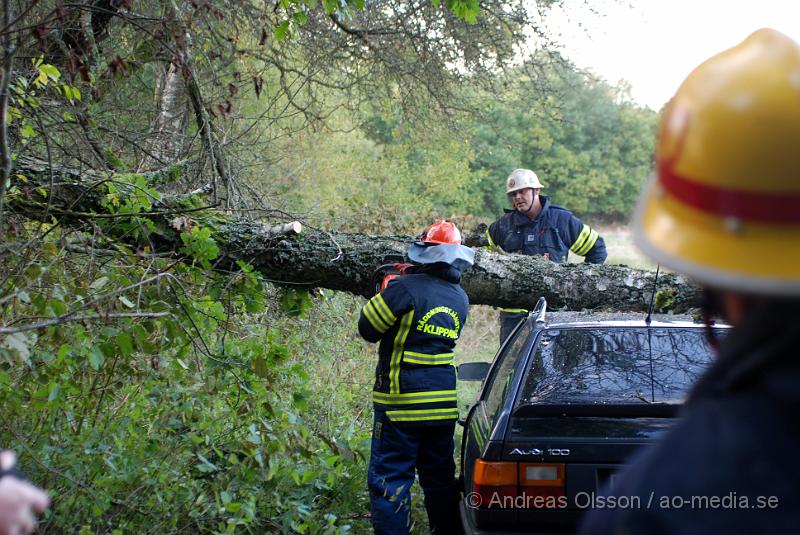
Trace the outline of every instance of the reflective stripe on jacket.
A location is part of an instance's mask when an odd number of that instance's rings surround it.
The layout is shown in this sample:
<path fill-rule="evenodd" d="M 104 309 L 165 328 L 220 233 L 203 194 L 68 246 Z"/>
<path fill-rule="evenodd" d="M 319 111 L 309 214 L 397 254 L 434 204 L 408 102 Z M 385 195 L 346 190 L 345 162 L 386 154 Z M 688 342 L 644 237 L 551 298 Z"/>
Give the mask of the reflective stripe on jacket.
<path fill-rule="evenodd" d="M 398 422 L 439 422 L 457 419 L 456 376 L 453 364 L 453 349 L 467 318 L 468 298 L 460 285 L 460 271 L 443 263 L 412 267 L 413 272 L 393 280 L 382 293 L 376 295 L 367 302 L 362 309 L 359 321 L 359 333 L 369 342 L 380 342 L 373 401 L 376 410 L 384 411 L 390 420 Z"/>
<path fill-rule="evenodd" d="M 579 256 L 584 256 L 586 262 L 599 264 L 604 262 L 607 256 L 604 240 L 596 231 L 584 224 L 568 210 L 556 205 L 551 205 L 547 197 L 539 196 L 543 208 L 536 219 L 532 220 L 516 210 L 507 210 L 507 213 L 491 224 L 486 234 L 491 247 L 500 248 L 505 252 L 532 255 L 542 255 L 555 262 L 563 262 L 567 260 L 568 250 Z"/>

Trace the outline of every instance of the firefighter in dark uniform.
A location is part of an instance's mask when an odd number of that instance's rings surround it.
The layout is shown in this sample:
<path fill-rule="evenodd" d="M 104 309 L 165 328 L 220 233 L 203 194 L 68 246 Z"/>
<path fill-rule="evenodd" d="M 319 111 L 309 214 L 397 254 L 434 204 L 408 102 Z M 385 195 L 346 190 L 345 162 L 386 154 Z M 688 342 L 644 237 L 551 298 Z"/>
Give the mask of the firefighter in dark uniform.
<path fill-rule="evenodd" d="M 467 319 L 468 297 L 460 285 L 461 271 L 473 265 L 475 251 L 461 244 L 461 234 L 454 224 L 442 220 L 430 225 L 409 249 L 408 256 L 415 264 L 367 302 L 362 309 L 358 325 L 361 336 L 369 342 L 380 342 L 375 386 L 373 392 L 374 422 L 368 478 L 374 532 L 379 534 L 400 535 L 409 533 L 410 489 L 417 470 L 424 495 L 431 532 L 436 535 L 461 533 L 458 506 L 459 492 L 455 479 L 453 434 L 458 414 L 453 349 Z"/>
<path fill-rule="evenodd" d="M 506 252 L 542 256 L 554 262 L 566 262 L 569 250 L 580 256 L 584 256 L 587 263 L 603 264 L 607 256 L 604 240 L 595 230 L 584 224 L 568 210 L 556 205 L 552 205 L 547 197 L 540 195 L 542 186 L 536 174 L 529 169 L 516 169 L 507 177 L 506 190 L 514 208 L 506 210 L 505 214 L 487 228 L 487 238 L 491 249 L 501 249 Z M 527 309 L 501 309 L 500 320 L 501 327 L 500 338 L 501 345 L 520 320 L 527 316 Z"/>
<path fill-rule="evenodd" d="M 697 281 L 705 290 L 705 316 L 720 314 L 734 328 L 719 344 L 718 357 L 690 393 L 680 421 L 654 447 L 646 449 L 617 476 L 612 493 L 642 507 L 595 509 L 584 518 L 581 534 L 662 534 L 797 533 L 800 525 L 800 419 L 800 159 L 800 46 L 780 32 L 762 28 L 738 45 L 707 60 L 689 75 L 663 112 L 657 149 L 656 172 L 640 201 L 632 224 L 637 245 L 656 261 Z"/>

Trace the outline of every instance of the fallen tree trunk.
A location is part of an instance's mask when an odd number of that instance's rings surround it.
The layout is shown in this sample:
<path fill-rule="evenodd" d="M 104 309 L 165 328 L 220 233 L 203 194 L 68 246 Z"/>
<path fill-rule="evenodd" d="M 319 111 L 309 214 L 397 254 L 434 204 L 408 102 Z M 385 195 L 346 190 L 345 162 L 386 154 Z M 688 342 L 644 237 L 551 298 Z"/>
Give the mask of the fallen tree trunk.
<path fill-rule="evenodd" d="M 404 254 L 412 238 L 404 236 L 375 236 L 353 233 L 341 233 L 305 228 L 296 236 L 299 226 L 291 224 L 277 233 L 274 225 L 232 217 L 214 208 L 201 206 L 197 196 L 164 197 L 153 203 L 151 209 L 131 214 L 110 213 L 107 204 L 108 184 L 112 182 L 117 196 L 141 195 L 141 188 L 134 185 L 131 175 L 103 175 L 60 169 L 51 177 L 50 170 L 40 162 L 20 161 L 16 172 L 27 177 L 26 195 L 18 194 L 9 200 L 9 208 L 30 218 L 47 219 L 56 218 L 64 224 L 77 225 L 126 217 L 150 220 L 147 241 L 136 245 L 148 245 L 157 252 L 178 252 L 182 244 L 181 234 L 198 227 L 209 228 L 219 250 L 214 266 L 224 269 L 234 268 L 237 260 L 248 262 L 267 279 L 275 283 L 312 288 L 321 287 L 370 297 L 373 293 L 372 276 L 374 269 L 389 257 Z M 464 273 L 463 284 L 471 303 L 518 308 L 532 308 L 540 296 L 545 296 L 550 307 L 572 310 L 646 311 L 654 286 L 654 272 L 620 266 L 601 266 L 586 264 L 556 264 L 537 257 L 494 253 L 477 248 L 475 266 Z M 680 313 L 698 306 L 699 289 L 676 274 L 662 274 L 659 278 L 656 310 Z M 132 234 L 128 229 L 117 238 L 130 242 Z M 114 224 L 105 226 L 105 233 L 114 234 Z M 156 172 L 151 178 L 159 180 Z"/>

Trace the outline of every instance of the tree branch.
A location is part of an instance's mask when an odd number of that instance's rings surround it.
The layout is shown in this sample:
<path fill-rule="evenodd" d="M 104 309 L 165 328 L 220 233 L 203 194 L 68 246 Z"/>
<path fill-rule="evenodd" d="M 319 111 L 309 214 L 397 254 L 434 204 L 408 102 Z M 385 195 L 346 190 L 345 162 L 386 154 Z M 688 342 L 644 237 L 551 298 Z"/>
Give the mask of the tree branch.
<path fill-rule="evenodd" d="M 0 68 L 0 237 L 3 232 L 3 216 L 5 196 L 11 175 L 12 165 L 8 135 L 8 106 L 12 59 L 15 52 L 15 47 L 11 35 L 12 6 L 10 0 L 3 0 L 3 27 L 7 29 L 3 36 L 3 53 L 2 64 Z"/>
<path fill-rule="evenodd" d="M 44 328 L 69 322 L 86 321 L 107 321 L 108 319 L 127 318 L 156 318 L 169 316 L 171 312 L 134 312 L 132 313 L 111 313 L 103 315 L 74 315 L 68 314 L 51 319 L 25 325 L 18 327 L 0 327 L 0 334 L 5 335 L 17 333 Z"/>

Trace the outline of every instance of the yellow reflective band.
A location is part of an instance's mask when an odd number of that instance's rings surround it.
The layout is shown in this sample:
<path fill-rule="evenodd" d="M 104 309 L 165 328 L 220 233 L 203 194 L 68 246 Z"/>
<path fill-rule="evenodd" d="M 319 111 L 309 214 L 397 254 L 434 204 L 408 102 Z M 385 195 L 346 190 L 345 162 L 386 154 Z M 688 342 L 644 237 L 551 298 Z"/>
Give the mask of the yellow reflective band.
<path fill-rule="evenodd" d="M 414 311 L 413 309 L 402 317 L 400 327 L 394 341 L 393 350 L 390 362 L 389 372 L 390 386 L 390 393 L 395 394 L 400 394 L 399 380 L 400 366 L 402 358 L 404 345 L 411 328 L 412 321 L 414 316 Z"/>
<path fill-rule="evenodd" d="M 454 353 L 448 353 L 434 355 L 405 351 L 403 357 L 403 362 L 415 364 L 432 365 L 441 365 L 452 364 Z"/>
<path fill-rule="evenodd" d="M 500 308 L 501 311 L 509 313 L 527 313 L 528 311 L 527 309 L 509 308 Z"/>
<path fill-rule="evenodd" d="M 385 302 L 381 294 L 376 294 L 371 300 L 376 311 L 387 324 L 391 325 L 395 323 L 397 319 Z"/>
<path fill-rule="evenodd" d="M 591 229 L 588 225 L 584 225 L 579 235 L 569 249 L 576 254 L 581 254 L 580 252 L 585 243 L 585 242 L 591 233 Z"/>
<path fill-rule="evenodd" d="M 388 330 L 390 326 L 386 324 L 383 320 L 378 317 L 372 306 L 372 302 L 368 301 L 364 306 L 362 310 L 365 316 L 375 330 L 382 334 Z"/>
<path fill-rule="evenodd" d="M 493 240 L 489 232 L 489 231 L 488 227 L 485 233 L 489 244 L 489 249 L 497 249 L 498 247 Z"/>
<path fill-rule="evenodd" d="M 445 409 L 431 409 L 409 410 L 398 410 L 386 411 L 386 414 L 390 421 L 424 421 L 441 420 L 458 419 L 458 408 L 447 408 Z"/>
<path fill-rule="evenodd" d="M 592 230 L 585 246 L 581 253 L 581 255 L 585 256 L 592 249 L 596 242 L 599 237 L 599 235 L 596 231 Z"/>
<path fill-rule="evenodd" d="M 441 402 L 457 402 L 457 394 L 455 390 L 445 390 L 443 391 L 434 391 L 394 394 L 389 394 L 381 392 L 373 392 L 373 401 L 378 404 L 393 405 Z"/>

